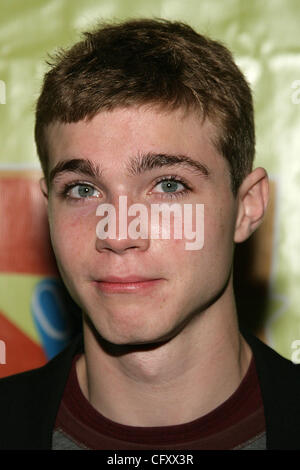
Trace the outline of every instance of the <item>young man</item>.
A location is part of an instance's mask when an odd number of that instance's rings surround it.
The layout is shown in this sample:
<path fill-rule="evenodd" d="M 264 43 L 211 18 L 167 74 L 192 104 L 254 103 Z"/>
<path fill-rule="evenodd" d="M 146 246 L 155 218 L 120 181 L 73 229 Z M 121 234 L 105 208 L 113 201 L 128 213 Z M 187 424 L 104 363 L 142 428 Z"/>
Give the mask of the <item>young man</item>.
<path fill-rule="evenodd" d="M 72 297 L 82 309 L 83 336 L 43 368 L 0 381 L 2 427 L 1 448 L 106 449 L 266 449 L 300 448 L 297 427 L 299 423 L 299 368 L 281 357 L 254 337 L 239 332 L 232 282 L 232 265 L 234 245 L 247 239 L 261 223 L 268 201 L 267 173 L 261 168 L 252 169 L 255 144 L 251 91 L 225 46 L 200 35 L 184 24 L 159 20 L 136 20 L 114 25 L 105 25 L 86 35 L 84 40 L 59 55 L 45 79 L 36 114 L 36 143 L 44 174 L 41 186 L 48 208 L 51 238 L 61 275 Z M 174 202 L 183 217 L 187 207 L 194 209 L 184 218 L 170 217 L 168 224 L 152 216 L 152 209 L 164 204 L 165 214 Z M 191 247 L 190 233 L 201 234 L 197 246 Z M 135 204 L 136 211 L 123 212 Z"/>

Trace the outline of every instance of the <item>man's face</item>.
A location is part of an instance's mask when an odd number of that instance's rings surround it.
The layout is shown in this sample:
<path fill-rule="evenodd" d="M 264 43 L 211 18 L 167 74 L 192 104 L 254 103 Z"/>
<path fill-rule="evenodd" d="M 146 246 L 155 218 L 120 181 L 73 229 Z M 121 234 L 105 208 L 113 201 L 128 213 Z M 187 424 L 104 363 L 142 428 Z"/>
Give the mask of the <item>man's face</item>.
<path fill-rule="evenodd" d="M 100 113 L 90 121 L 67 124 L 55 123 L 48 128 L 47 137 L 52 180 L 50 184 L 48 207 L 51 237 L 61 275 L 70 293 L 105 339 L 116 344 L 130 344 L 151 343 L 169 338 L 180 330 L 190 317 L 198 315 L 219 297 L 230 275 L 236 214 L 236 202 L 232 194 L 227 163 L 211 143 L 216 131 L 209 121 L 202 122 L 196 114 L 181 111 L 160 111 L 152 106 L 122 108 Z M 169 205 L 176 203 L 183 209 L 185 204 L 192 204 L 194 221 L 196 204 L 204 204 L 204 247 L 198 250 L 187 250 L 185 237 L 165 239 L 142 238 L 134 239 L 113 237 L 99 240 L 95 231 L 101 217 L 95 214 L 100 203 L 112 204 L 115 208 L 118 221 L 119 207 L 119 196 L 127 196 L 127 206 L 140 203 L 150 211 L 152 204 L 165 203 Z M 73 159 L 89 160 L 99 171 L 98 176 L 86 170 L 86 165 L 68 164 Z M 125 278 L 147 279 L 144 283 L 133 282 L 129 284 Z M 104 281 L 117 281 L 112 276 L 120 278 L 119 283 Z M 179 157 L 174 165 L 174 156 Z M 128 217 L 129 224 L 134 217 Z"/>

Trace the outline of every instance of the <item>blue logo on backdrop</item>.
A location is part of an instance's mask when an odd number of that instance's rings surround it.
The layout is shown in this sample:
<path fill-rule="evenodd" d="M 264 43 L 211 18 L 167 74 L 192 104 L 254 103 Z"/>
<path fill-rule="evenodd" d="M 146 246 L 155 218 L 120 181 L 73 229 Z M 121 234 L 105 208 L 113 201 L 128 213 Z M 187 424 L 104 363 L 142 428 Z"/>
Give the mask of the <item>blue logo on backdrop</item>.
<path fill-rule="evenodd" d="M 51 359 L 67 346 L 73 334 L 72 313 L 74 306 L 73 300 L 69 299 L 65 289 L 61 281 L 57 279 L 44 279 L 37 284 L 34 290 L 31 304 L 34 321 L 40 337 L 43 348 L 48 359 Z"/>

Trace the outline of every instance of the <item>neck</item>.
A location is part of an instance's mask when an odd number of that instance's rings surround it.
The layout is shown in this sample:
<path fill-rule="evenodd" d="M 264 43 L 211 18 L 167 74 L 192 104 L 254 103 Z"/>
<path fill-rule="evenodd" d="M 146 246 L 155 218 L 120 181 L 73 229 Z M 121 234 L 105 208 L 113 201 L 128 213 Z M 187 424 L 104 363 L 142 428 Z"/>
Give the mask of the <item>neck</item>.
<path fill-rule="evenodd" d="M 167 426 L 186 423 L 205 415 L 224 402 L 237 389 L 247 370 L 251 359 L 251 350 L 239 333 L 233 297 L 226 293 L 219 301 L 200 314 L 195 316 L 183 330 L 170 340 L 156 346 L 130 348 L 110 345 L 98 339 L 89 326 L 84 322 L 85 353 L 77 363 L 78 380 L 83 393 L 93 407 L 108 418 L 122 424 L 134 426 Z"/>

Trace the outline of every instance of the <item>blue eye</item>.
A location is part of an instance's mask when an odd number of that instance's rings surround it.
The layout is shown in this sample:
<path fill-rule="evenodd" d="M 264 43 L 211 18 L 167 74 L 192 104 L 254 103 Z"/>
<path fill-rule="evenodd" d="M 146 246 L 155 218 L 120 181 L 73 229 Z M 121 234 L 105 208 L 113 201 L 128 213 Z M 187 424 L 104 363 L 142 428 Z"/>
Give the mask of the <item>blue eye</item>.
<path fill-rule="evenodd" d="M 173 175 L 174 176 L 166 177 L 162 178 L 161 180 L 156 182 L 155 188 L 161 188 L 151 192 L 152 194 L 156 194 L 163 198 L 179 198 L 184 196 L 191 191 L 191 189 L 188 184 L 181 180 L 180 178 Z"/>
<path fill-rule="evenodd" d="M 100 196 L 100 192 L 97 190 L 92 186 L 88 184 L 81 183 L 77 183 L 70 186 L 67 186 L 64 191 L 67 197 L 76 199 L 80 199 L 97 198 Z"/>
<path fill-rule="evenodd" d="M 158 192 L 162 192 L 171 193 L 178 191 L 183 191 L 181 190 L 185 188 L 184 187 L 182 183 L 178 181 L 170 179 L 169 179 L 159 182 L 156 186 L 161 185 L 162 191 L 158 191 Z M 181 188 L 178 188 L 178 186 L 181 186 Z"/>

